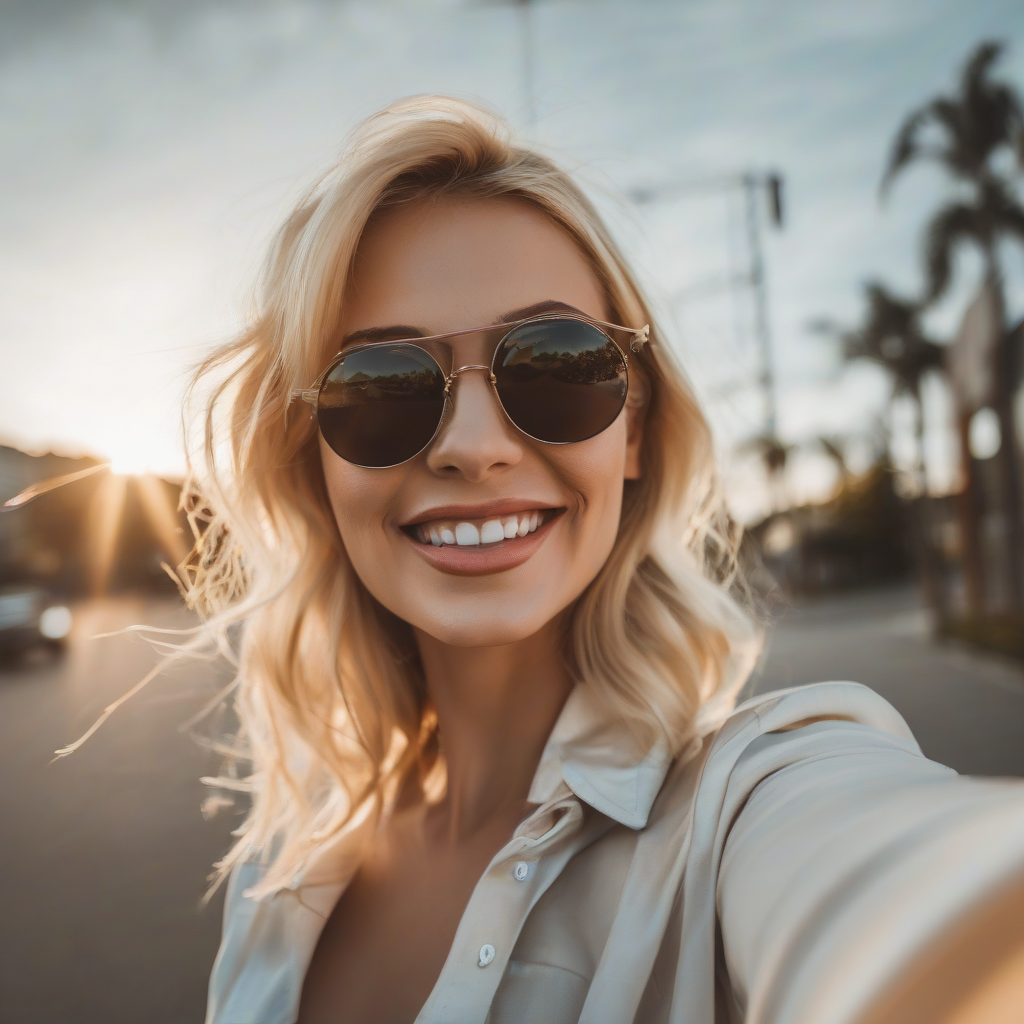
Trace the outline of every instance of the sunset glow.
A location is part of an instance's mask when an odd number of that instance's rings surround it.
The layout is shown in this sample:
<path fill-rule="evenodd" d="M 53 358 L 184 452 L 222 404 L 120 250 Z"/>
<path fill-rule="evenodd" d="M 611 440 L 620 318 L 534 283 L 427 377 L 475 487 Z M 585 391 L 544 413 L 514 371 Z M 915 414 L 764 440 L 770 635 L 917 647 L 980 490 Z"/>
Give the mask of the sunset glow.
<path fill-rule="evenodd" d="M 592 168 L 596 197 L 657 301 L 659 318 L 709 405 L 723 453 L 759 427 L 757 394 L 728 388 L 751 377 L 743 307 L 695 286 L 736 267 L 738 208 L 709 191 L 642 209 L 624 208 L 620 195 L 638 184 L 719 174 L 771 164 L 792 177 L 792 217 L 764 238 L 782 434 L 790 439 L 857 432 L 885 402 L 884 386 L 862 373 L 833 374 L 834 352 L 806 327 L 823 313 L 845 321 L 857 315 L 861 277 L 870 269 L 913 289 L 918 253 L 901 241 L 933 196 L 929 182 L 883 209 L 875 196 L 895 116 L 939 84 L 925 62 L 895 63 L 889 76 L 870 75 L 871 62 L 905 44 L 952 67 L 966 40 L 994 34 L 1010 38 L 1006 73 L 1019 76 L 1024 54 L 1019 20 L 1007 27 L 996 4 L 953 5 L 942 18 L 927 19 L 923 1 L 870 7 L 852 45 L 845 16 L 825 6 L 790 4 L 773 13 L 705 18 L 699 5 L 600 4 L 601 17 L 581 17 L 579 4 L 537 4 L 538 102 L 536 123 L 526 128 L 519 58 L 506 41 L 516 12 L 508 5 L 377 5 L 288 6 L 288 32 L 281 36 L 285 5 L 210 13 L 190 5 L 174 8 L 168 39 L 140 6 L 117 6 L 51 26 L 19 60 L 0 69 L 0 90 L 48 101 L 7 126 L 0 215 L 9 226 L 0 242 L 6 300 L 0 318 L 6 370 L 0 382 L 0 440 L 27 450 L 112 456 L 116 474 L 184 472 L 178 410 L 190 367 L 239 328 L 259 257 L 301 183 L 328 163 L 355 121 L 403 94 L 438 92 L 474 96 L 506 113 L 542 146 L 554 145 L 564 163 Z M 271 38 L 278 48 L 253 89 L 219 91 L 227 81 L 245 81 Z M 940 309 L 940 329 L 947 337 L 956 324 Z M 102 145 L 66 144 L 81 137 L 103 139 Z M 439 60 L 450 44 L 460 60 Z M 621 61 L 623 47 L 644 59 Z"/>

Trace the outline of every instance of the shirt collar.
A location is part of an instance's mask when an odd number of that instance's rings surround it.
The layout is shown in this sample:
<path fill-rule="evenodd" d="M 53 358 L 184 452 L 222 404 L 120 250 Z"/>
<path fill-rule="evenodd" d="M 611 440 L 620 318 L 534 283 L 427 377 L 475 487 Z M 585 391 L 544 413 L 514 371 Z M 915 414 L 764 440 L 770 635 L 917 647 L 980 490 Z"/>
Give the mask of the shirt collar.
<path fill-rule="evenodd" d="M 562 782 L 581 800 L 616 821 L 633 829 L 643 828 L 672 761 L 666 740 L 661 735 L 652 747 L 645 749 L 623 721 L 610 715 L 585 684 L 577 684 L 566 702 L 543 751 L 528 798 L 531 803 L 542 804 L 554 798 Z"/>
<path fill-rule="evenodd" d="M 673 760 L 663 735 L 646 751 L 625 723 L 608 712 L 585 684 L 577 684 L 566 702 L 547 741 L 532 782 L 527 802 L 542 806 L 569 795 L 565 787 L 580 800 L 615 821 L 635 830 L 645 827 L 652 806 Z M 372 801 L 368 801 L 341 833 L 317 851 L 306 868 L 286 888 L 303 891 L 303 903 L 324 918 L 359 865 L 361 842 L 375 825 Z"/>

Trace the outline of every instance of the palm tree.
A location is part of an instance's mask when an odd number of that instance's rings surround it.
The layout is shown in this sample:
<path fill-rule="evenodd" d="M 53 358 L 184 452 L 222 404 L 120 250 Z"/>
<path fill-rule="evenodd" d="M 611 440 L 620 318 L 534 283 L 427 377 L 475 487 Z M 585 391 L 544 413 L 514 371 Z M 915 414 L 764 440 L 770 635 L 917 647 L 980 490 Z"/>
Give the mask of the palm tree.
<path fill-rule="evenodd" d="M 914 402 L 916 451 L 914 472 L 918 489 L 924 490 L 924 433 L 921 394 L 921 384 L 926 373 L 942 369 L 944 348 L 926 336 L 920 321 L 921 304 L 898 296 L 878 281 L 869 281 L 864 285 L 866 308 L 862 323 L 855 329 L 841 329 L 829 320 L 816 321 L 815 329 L 838 337 L 842 345 L 842 353 L 845 361 L 867 360 L 883 367 L 892 381 L 894 397 L 907 395 Z"/>
<path fill-rule="evenodd" d="M 991 78 L 991 69 L 1003 50 L 1002 42 L 982 42 L 965 63 L 956 95 L 937 97 L 909 115 L 895 137 L 880 189 L 884 197 L 895 177 L 916 160 L 937 162 L 966 193 L 938 210 L 925 232 L 926 303 L 934 302 L 948 291 L 954 255 L 967 244 L 981 253 L 986 278 L 993 286 L 1003 337 L 999 345 L 995 405 L 1002 431 L 1001 459 L 1005 494 L 1012 601 L 1019 608 L 1024 557 L 1024 521 L 1021 507 L 1019 467 L 1013 411 L 1014 380 L 1009 372 L 1012 351 L 1005 325 L 1005 305 L 999 249 L 1004 240 L 1024 241 L 1024 208 L 1019 201 L 1015 179 L 1024 168 L 1024 110 L 1014 87 Z M 965 442 L 969 411 L 961 415 L 961 436 Z M 965 476 L 970 480 L 970 452 L 964 451 Z M 1002 162 L 1010 154 L 1011 171 Z"/>
<path fill-rule="evenodd" d="M 925 502 L 926 488 L 923 409 L 921 395 L 922 380 L 927 373 L 943 369 L 944 348 L 927 337 L 920 321 L 921 304 L 898 296 L 877 280 L 865 284 L 866 309 L 861 325 L 853 330 L 840 330 L 827 321 L 818 322 L 818 328 L 839 337 L 845 362 L 867 360 L 883 367 L 892 381 L 892 397 L 907 396 L 912 400 L 915 413 L 915 456 L 914 475 L 919 498 L 912 507 L 917 526 L 914 535 L 921 580 L 927 602 L 942 621 L 946 615 L 945 598 L 929 537 L 928 507 Z M 965 523 L 964 567 L 972 598 L 980 591 L 981 560 L 977 545 L 973 542 L 978 533 L 972 520 Z"/>

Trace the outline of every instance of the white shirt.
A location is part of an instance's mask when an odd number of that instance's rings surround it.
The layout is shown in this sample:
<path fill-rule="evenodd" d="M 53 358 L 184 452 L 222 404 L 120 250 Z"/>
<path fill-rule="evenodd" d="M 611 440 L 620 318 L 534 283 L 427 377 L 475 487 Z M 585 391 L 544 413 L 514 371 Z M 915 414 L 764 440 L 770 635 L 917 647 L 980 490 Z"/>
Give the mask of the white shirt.
<path fill-rule="evenodd" d="M 717 734 L 673 762 L 662 747 L 639 752 L 624 725 L 604 718 L 584 687 L 576 687 L 554 727 L 533 780 L 529 801 L 538 805 L 491 862 L 474 889 L 437 982 L 417 1018 L 417 1024 L 656 1024 L 715 1024 L 716 1020 L 829 1024 L 852 1021 L 926 943 L 965 910 L 1024 868 L 1024 782 L 969 779 L 924 758 L 901 716 L 879 696 L 856 683 L 834 682 L 766 694 L 740 706 Z M 358 826 L 324 850 L 294 886 L 256 903 L 244 895 L 263 871 L 258 863 L 242 864 L 229 879 L 222 941 L 210 982 L 207 1024 L 294 1024 L 304 977 L 324 923 L 357 869 L 362 839 Z"/>

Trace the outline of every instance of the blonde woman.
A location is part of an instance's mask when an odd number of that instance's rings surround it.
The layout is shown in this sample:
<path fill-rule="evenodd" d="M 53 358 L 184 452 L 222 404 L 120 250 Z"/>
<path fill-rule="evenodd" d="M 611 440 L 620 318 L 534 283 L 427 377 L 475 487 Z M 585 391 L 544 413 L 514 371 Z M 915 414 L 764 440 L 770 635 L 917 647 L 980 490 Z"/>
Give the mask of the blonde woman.
<path fill-rule="evenodd" d="M 580 189 L 546 158 L 514 144 L 499 119 L 463 101 L 423 97 L 395 104 L 358 128 L 338 165 L 308 194 L 280 232 L 251 328 L 203 369 L 223 373 L 208 413 L 202 499 L 207 524 L 189 569 L 191 599 L 221 635 L 243 622 L 235 696 L 241 753 L 252 807 L 219 871 L 228 878 L 223 940 L 210 983 L 208 1024 L 646 1022 L 923 1020 L 980 990 L 1001 992 L 981 962 L 948 971 L 948 940 L 985 912 L 990 966 L 1015 945 L 1024 849 L 1024 790 L 1017 784 L 963 780 L 923 757 L 896 711 L 855 683 L 825 683 L 733 705 L 758 653 L 757 629 L 731 595 L 732 541 L 717 506 L 707 424 L 619 251 Z"/>

